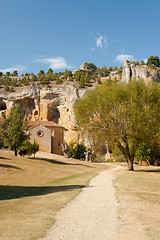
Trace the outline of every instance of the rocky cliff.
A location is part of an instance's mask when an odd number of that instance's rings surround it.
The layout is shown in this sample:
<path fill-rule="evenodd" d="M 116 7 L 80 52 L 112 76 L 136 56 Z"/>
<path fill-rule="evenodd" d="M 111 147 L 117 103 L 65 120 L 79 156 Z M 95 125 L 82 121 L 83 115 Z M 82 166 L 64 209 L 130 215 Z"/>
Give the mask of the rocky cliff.
<path fill-rule="evenodd" d="M 151 80 L 158 81 L 158 82 L 160 81 L 160 77 L 157 70 L 156 69 L 152 69 L 146 65 L 134 65 L 136 64 L 129 62 L 131 61 L 126 60 L 124 64 L 123 72 L 122 73 L 122 77 L 121 81 L 125 83 L 126 83 L 134 79 L 136 79 L 136 80 L 141 78 L 145 80 L 147 82 Z"/>
<path fill-rule="evenodd" d="M 19 89 L 13 93 L 5 93 L 7 92 L 0 93 L 0 112 L 5 111 L 8 116 L 12 107 L 12 106 L 19 103 L 21 107 L 23 112 L 23 116 L 30 120 L 53 121 L 63 126 L 67 129 L 65 136 L 65 141 L 69 141 L 77 138 L 78 134 L 75 130 L 75 126 L 76 124 L 74 114 L 74 104 L 78 99 L 79 97 L 84 96 L 88 89 L 79 89 L 72 83 L 52 86 L 51 88 L 43 88 L 37 83 L 28 87 L 24 87 Z"/>

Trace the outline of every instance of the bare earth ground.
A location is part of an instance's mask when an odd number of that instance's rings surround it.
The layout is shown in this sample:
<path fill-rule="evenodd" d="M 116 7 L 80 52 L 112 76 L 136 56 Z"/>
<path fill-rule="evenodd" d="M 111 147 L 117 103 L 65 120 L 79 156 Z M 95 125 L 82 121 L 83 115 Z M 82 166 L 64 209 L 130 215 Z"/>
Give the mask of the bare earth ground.
<path fill-rule="evenodd" d="M 146 239 L 143 227 L 139 221 L 135 221 L 134 217 L 128 214 L 127 208 L 127 204 L 121 206 L 118 202 L 116 197 L 116 193 L 115 189 L 113 185 L 113 173 L 121 167 L 117 166 L 109 170 L 101 172 L 98 176 L 94 177 L 90 182 L 89 186 L 83 189 L 83 191 L 77 197 L 58 213 L 57 220 L 55 224 L 50 230 L 47 235 L 43 240 L 68 240 L 72 239 L 77 240 L 123 240 L 127 239 L 132 240 L 144 240 Z"/>
<path fill-rule="evenodd" d="M 114 185 L 116 189 L 117 198 L 120 203 L 119 208 L 119 216 L 121 224 L 120 235 L 124 235 L 124 239 L 128 239 L 125 236 L 125 232 L 130 230 L 130 234 L 138 237 L 134 239 L 141 239 L 156 240 L 160 240 L 160 211 L 159 207 L 160 201 L 160 167 L 156 166 L 141 166 L 135 165 L 135 171 L 133 172 L 126 171 L 122 169 L 116 172 L 115 173 Z M 146 239 L 143 235 L 144 230 L 145 231 Z M 139 234 L 141 232 L 143 234 L 139 236 Z M 140 227 L 143 231 L 140 232 Z"/>

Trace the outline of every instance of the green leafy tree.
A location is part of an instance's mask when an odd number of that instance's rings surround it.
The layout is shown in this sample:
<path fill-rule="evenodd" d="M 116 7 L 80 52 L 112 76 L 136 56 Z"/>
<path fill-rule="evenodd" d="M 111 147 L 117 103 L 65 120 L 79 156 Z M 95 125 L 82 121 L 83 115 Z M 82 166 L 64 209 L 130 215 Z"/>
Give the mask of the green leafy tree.
<path fill-rule="evenodd" d="M 18 76 L 18 73 L 16 69 L 13 73 L 13 76 Z"/>
<path fill-rule="evenodd" d="M 75 107 L 75 114 L 78 122 L 84 131 L 88 131 L 93 140 L 97 142 L 100 140 L 106 143 L 106 141 L 110 144 L 115 144 L 120 150 L 124 156 L 128 164 L 128 170 L 134 170 L 133 165 L 136 149 L 143 144 L 154 141 L 154 139 L 159 139 L 160 133 L 160 121 L 159 123 L 160 115 L 160 85 L 153 82 L 148 83 L 146 87 L 144 81 L 138 81 L 132 81 L 127 84 L 117 83 L 105 83 L 103 84 L 95 90 L 87 93 L 87 95 L 79 100 Z"/>
<path fill-rule="evenodd" d="M 35 139 L 34 140 L 34 141 L 32 145 L 32 149 L 31 147 L 32 151 L 33 155 L 34 153 L 34 159 L 35 157 L 36 152 L 40 151 L 39 150 L 39 146 Z"/>
<path fill-rule="evenodd" d="M 84 88 L 85 84 L 85 80 L 84 75 L 81 75 L 80 81 L 79 82 L 79 86 L 80 88 Z"/>
<path fill-rule="evenodd" d="M 3 114 L 3 128 L 2 126 L 3 132 L 3 136 L 6 147 L 7 146 L 14 150 L 16 157 L 17 155 L 17 150 L 22 146 L 24 141 L 28 138 L 28 135 L 26 133 L 26 127 L 23 120 L 20 105 L 15 105 L 11 110 L 10 114 L 8 118 Z"/>
<path fill-rule="evenodd" d="M 68 77 L 72 77 L 72 71 L 66 69 L 64 73 L 64 78 L 67 79 Z"/>
<path fill-rule="evenodd" d="M 107 73 L 107 71 L 108 71 L 106 66 L 104 66 L 106 65 L 102 66 L 101 71 L 105 73 Z"/>
<path fill-rule="evenodd" d="M 79 71 L 77 72 L 76 72 L 75 76 L 75 80 L 78 81 L 80 81 L 82 73 Z"/>
<path fill-rule="evenodd" d="M 113 67 L 110 66 L 108 69 L 109 72 L 113 71 Z"/>
<path fill-rule="evenodd" d="M 86 149 L 85 145 L 82 143 L 78 144 L 80 143 L 77 144 L 72 142 L 72 143 L 69 144 L 69 156 L 76 159 L 85 159 L 85 155 Z"/>
<path fill-rule="evenodd" d="M 6 72 L 6 76 L 10 76 L 10 72 Z"/>
<path fill-rule="evenodd" d="M 101 70 L 104 74 L 104 76 L 107 76 L 108 72 L 107 68 L 104 64 L 104 66 L 102 66 Z"/>
<path fill-rule="evenodd" d="M 39 146 L 37 142 L 36 141 L 35 139 L 33 143 L 33 145 L 30 141 L 26 140 L 20 148 L 19 155 L 22 156 L 28 155 L 29 156 L 32 154 L 34 154 L 34 159 L 35 157 L 36 152 L 40 151 L 39 150 Z"/>
<path fill-rule="evenodd" d="M 32 72 L 30 76 L 31 76 L 31 78 L 32 82 L 36 82 L 37 80 L 37 79 L 34 73 Z"/>
<path fill-rule="evenodd" d="M 141 161 L 146 161 L 148 164 L 151 158 L 150 155 L 151 151 L 152 150 L 146 147 L 148 146 L 143 145 L 141 147 L 140 145 L 136 151 L 135 156 L 140 162 L 141 163 L 143 162 Z"/>
<path fill-rule="evenodd" d="M 158 56 L 152 56 L 150 57 L 149 57 L 147 61 L 147 65 L 151 66 L 152 64 L 156 66 L 156 67 L 160 67 L 160 61 Z"/>
<path fill-rule="evenodd" d="M 145 64 L 144 60 L 141 60 L 141 65 L 145 65 Z"/>
<path fill-rule="evenodd" d="M 51 68 L 49 68 L 47 72 L 47 75 L 51 75 L 53 73 L 53 69 Z"/>
<path fill-rule="evenodd" d="M 44 70 L 40 70 L 40 73 L 39 71 L 38 76 L 40 76 L 44 75 Z"/>
<path fill-rule="evenodd" d="M 4 75 L 3 74 L 3 72 L 0 72 L 0 76 Z"/>
<path fill-rule="evenodd" d="M 118 67 L 116 65 L 113 70 L 116 71 L 118 70 Z"/>
<path fill-rule="evenodd" d="M 30 141 L 27 140 L 23 142 L 23 145 L 19 148 L 20 152 L 19 150 L 19 155 L 24 157 L 25 155 L 29 155 L 28 156 L 32 154 L 32 145 Z"/>
<path fill-rule="evenodd" d="M 88 72 L 87 71 L 84 75 L 84 79 L 85 83 L 89 83 L 91 78 Z"/>

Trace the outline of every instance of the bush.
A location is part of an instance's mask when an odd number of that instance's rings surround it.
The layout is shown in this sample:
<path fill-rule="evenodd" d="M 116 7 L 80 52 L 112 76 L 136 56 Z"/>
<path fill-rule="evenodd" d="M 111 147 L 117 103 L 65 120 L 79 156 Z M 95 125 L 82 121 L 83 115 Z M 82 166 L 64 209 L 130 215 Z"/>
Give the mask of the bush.
<path fill-rule="evenodd" d="M 114 157 L 115 162 L 126 162 L 126 160 L 122 154 Z"/>
<path fill-rule="evenodd" d="M 77 144 L 76 144 L 72 142 L 72 143 L 69 144 L 69 156 L 76 159 L 80 159 L 84 160 L 85 158 L 86 147 L 85 146 L 83 143 Z"/>
<path fill-rule="evenodd" d="M 28 155 L 29 156 L 32 154 L 34 154 L 34 159 L 35 157 L 35 153 L 39 150 L 39 146 L 37 142 L 36 143 L 35 139 L 33 145 L 30 141 L 26 140 L 22 146 L 20 148 L 19 155 L 22 156 Z"/>
<path fill-rule="evenodd" d="M 158 166 L 160 165 L 160 157 L 159 144 L 157 143 L 153 143 L 155 144 L 144 145 L 140 146 L 137 150 L 135 156 L 136 160 L 140 162 L 144 161 L 148 163 L 149 165 L 153 165 Z"/>
<path fill-rule="evenodd" d="M 98 163 L 102 162 L 105 162 L 105 156 L 102 156 L 100 153 L 96 152 L 98 153 L 93 153 L 92 160 L 92 162 Z"/>
<path fill-rule="evenodd" d="M 56 82 L 56 84 L 62 84 L 63 82 L 63 80 L 61 79 L 57 79 Z"/>

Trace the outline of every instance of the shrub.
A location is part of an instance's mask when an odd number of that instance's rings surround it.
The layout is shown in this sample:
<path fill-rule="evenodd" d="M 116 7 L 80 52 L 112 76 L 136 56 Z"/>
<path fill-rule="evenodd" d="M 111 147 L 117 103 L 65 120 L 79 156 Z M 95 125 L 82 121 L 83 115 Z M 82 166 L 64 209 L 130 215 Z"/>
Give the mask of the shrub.
<path fill-rule="evenodd" d="M 126 160 L 122 154 L 118 156 L 115 156 L 114 158 L 115 162 L 126 162 Z"/>
<path fill-rule="evenodd" d="M 26 155 L 31 156 L 29 155 L 34 154 L 34 159 L 35 157 L 35 153 L 39 150 L 39 146 L 37 142 L 34 140 L 33 145 L 30 141 L 26 140 L 22 146 L 20 148 L 19 155 L 22 156 Z"/>
<path fill-rule="evenodd" d="M 57 79 L 56 82 L 56 84 L 62 84 L 63 82 L 63 80 L 61 79 Z"/>
<path fill-rule="evenodd" d="M 72 142 L 72 143 L 69 144 L 69 156 L 76 159 L 83 159 L 83 160 L 85 159 L 85 155 L 86 149 L 85 145 L 82 143 L 78 144 L 80 143 L 77 144 Z"/>
<path fill-rule="evenodd" d="M 100 153 L 96 152 L 98 153 L 93 153 L 92 160 L 92 162 L 98 163 L 101 162 L 105 162 L 105 156 L 102 156 Z"/>
<path fill-rule="evenodd" d="M 159 145 L 158 143 L 154 143 L 154 144 L 147 145 L 143 145 L 138 148 L 135 155 L 136 159 L 137 160 L 141 162 L 144 161 L 146 161 L 148 164 L 158 166 L 160 165 L 160 156 Z"/>

